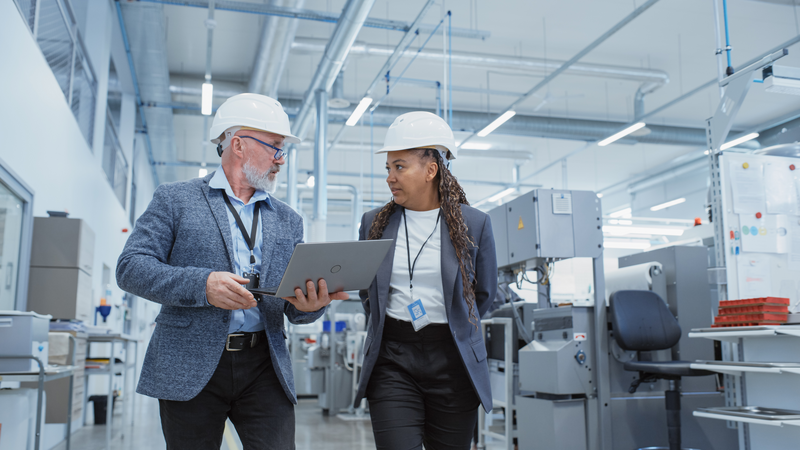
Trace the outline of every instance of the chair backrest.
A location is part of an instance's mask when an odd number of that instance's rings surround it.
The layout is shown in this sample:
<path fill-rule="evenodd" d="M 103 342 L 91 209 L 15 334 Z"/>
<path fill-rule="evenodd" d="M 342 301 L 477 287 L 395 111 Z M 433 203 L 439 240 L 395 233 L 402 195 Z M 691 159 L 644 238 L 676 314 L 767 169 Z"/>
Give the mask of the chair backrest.
<path fill-rule="evenodd" d="M 620 347 L 625 350 L 636 351 L 651 351 L 667 349 L 677 344 L 681 336 L 681 329 L 679 323 L 668 308 L 665 302 L 655 293 L 651 291 L 635 290 L 619 290 L 610 295 L 610 313 L 615 338 Z"/>

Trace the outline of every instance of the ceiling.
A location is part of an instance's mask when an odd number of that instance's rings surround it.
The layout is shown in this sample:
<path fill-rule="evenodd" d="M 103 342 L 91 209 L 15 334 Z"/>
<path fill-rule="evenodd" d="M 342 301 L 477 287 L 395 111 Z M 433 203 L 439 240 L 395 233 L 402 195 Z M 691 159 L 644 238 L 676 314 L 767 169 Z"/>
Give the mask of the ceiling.
<path fill-rule="evenodd" d="M 423 22 L 435 25 L 445 10 L 452 10 L 452 27 L 480 29 L 492 33 L 486 40 L 452 37 L 453 52 L 566 61 L 639 6 L 645 0 L 493 1 L 471 0 L 436 4 Z M 661 0 L 589 54 L 580 62 L 663 70 L 671 81 L 645 98 L 646 113 L 717 77 L 712 0 Z M 526 180 L 544 187 L 599 190 L 647 171 L 656 170 L 682 155 L 698 151 L 698 147 L 649 144 L 613 144 L 603 148 L 591 145 L 567 161 L 565 184 L 563 167 L 560 163 Z M 517 109 L 519 114 L 626 122 L 633 119 L 633 99 L 640 82 L 564 73 Z M 778 2 L 731 0 L 728 6 L 733 66 L 738 66 L 800 33 L 798 8 Z M 243 89 L 249 82 L 265 16 L 217 10 L 213 42 L 212 75 L 215 82 L 231 81 Z M 164 5 L 166 23 L 165 42 L 171 79 L 198 88 L 205 71 L 207 9 Z M 581 141 L 505 135 L 500 131 L 472 141 L 491 144 L 493 150 L 525 150 L 534 154 L 519 169 L 523 178 L 585 144 Z M 369 156 L 370 139 L 380 146 L 386 128 L 356 127 L 347 131 L 343 140 L 349 146 L 331 153 L 328 171 L 383 174 L 383 159 Z M 524 93 L 541 80 L 545 73 L 510 71 L 489 66 L 468 68 L 453 67 L 452 85 Z M 744 130 L 798 112 L 798 97 L 765 93 L 762 85 L 755 84 L 736 118 L 734 128 Z M 718 101 L 718 89 L 713 86 L 646 120 L 652 124 L 704 128 Z M 209 146 L 203 157 L 204 117 L 176 112 L 174 123 L 178 160 L 217 163 L 217 156 Z M 278 89 L 280 99 L 299 99 L 305 94 L 322 54 L 291 52 Z M 520 162 L 508 159 L 465 157 L 455 162 L 454 171 L 462 180 L 510 181 L 513 165 Z M 359 100 L 385 61 L 385 56 L 352 56 L 344 70 L 344 97 L 354 103 Z M 453 96 L 453 110 L 487 112 L 487 122 L 516 99 L 512 96 L 457 92 Z M 435 108 L 435 91 L 427 87 L 399 84 L 382 104 L 392 106 Z M 412 22 L 425 2 L 421 0 L 398 1 L 376 0 L 369 17 Z M 388 199 L 383 179 L 330 176 L 329 182 L 364 186 L 365 198 Z M 357 43 L 394 47 L 404 33 L 365 27 L 358 36 Z M 444 68 L 442 62 L 418 59 L 409 67 L 405 77 L 442 81 Z M 336 24 L 300 20 L 296 38 L 328 40 Z M 466 194 L 474 202 L 498 192 L 502 187 L 465 183 Z M 303 8 L 340 13 L 345 0 L 306 0 Z M 800 46 L 795 46 L 779 64 L 800 67 Z M 312 170 L 311 152 L 301 149 L 299 164 L 301 170 Z M 197 167 L 182 167 L 176 172 L 185 178 L 197 176 Z M 425 49 L 441 51 L 442 37 L 432 38 Z M 404 57 L 393 71 L 398 74 L 411 60 Z M 427 36 L 421 35 L 410 47 L 416 50 Z M 330 137 L 337 133 L 341 124 L 329 125 Z M 182 96 L 178 100 L 198 102 L 197 98 Z M 696 205 L 691 214 L 698 216 L 702 205 Z M 470 134 L 457 132 L 457 141 Z M 305 139 L 313 140 L 313 129 Z"/>

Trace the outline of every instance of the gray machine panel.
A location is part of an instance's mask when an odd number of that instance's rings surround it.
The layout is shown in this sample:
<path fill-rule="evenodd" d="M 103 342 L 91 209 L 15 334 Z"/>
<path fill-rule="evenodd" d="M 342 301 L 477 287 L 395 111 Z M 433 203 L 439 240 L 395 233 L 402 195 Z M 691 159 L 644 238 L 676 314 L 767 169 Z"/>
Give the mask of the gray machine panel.
<path fill-rule="evenodd" d="M 537 224 L 540 246 L 539 256 L 558 258 L 569 258 L 575 256 L 573 224 L 574 210 L 571 202 L 573 195 L 571 191 L 551 190 L 537 190 Z M 563 202 L 564 206 L 558 207 L 559 202 Z M 569 203 L 569 208 L 565 207 Z"/>
<path fill-rule="evenodd" d="M 498 264 L 500 268 L 521 263 L 536 258 L 550 258 L 559 259 L 575 257 L 597 257 L 602 253 L 602 232 L 600 203 L 595 193 L 590 191 L 578 191 L 538 189 L 528 192 L 513 200 L 490 211 L 495 237 Z"/>
<path fill-rule="evenodd" d="M 498 267 L 508 266 L 509 262 L 507 218 L 506 209 L 504 206 L 500 206 L 489 211 L 488 214 L 491 220 L 496 252 L 497 262 Z"/>
<path fill-rule="evenodd" d="M 507 215 L 507 236 L 508 260 L 510 264 L 519 263 L 540 256 L 539 245 L 539 235 L 537 229 L 536 206 L 535 200 L 537 191 L 535 190 L 522 195 L 499 208 L 504 208 Z"/>
<path fill-rule="evenodd" d="M 600 200 L 594 192 L 588 191 L 572 191 L 572 205 L 575 212 L 573 215 L 573 230 L 575 253 L 574 257 L 599 257 L 602 252 L 603 235 L 602 232 L 602 217 L 601 204 Z"/>

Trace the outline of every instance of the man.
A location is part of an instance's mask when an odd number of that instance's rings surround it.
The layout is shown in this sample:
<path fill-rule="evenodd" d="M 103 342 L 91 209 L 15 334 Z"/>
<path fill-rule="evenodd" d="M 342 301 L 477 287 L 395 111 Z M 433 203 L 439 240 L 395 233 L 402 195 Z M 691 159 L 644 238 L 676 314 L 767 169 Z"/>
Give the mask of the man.
<path fill-rule="evenodd" d="M 121 289 L 163 305 L 143 365 L 137 392 L 159 399 L 162 428 L 168 449 L 220 449 L 225 419 L 230 417 L 246 449 L 294 449 L 294 406 L 296 398 L 289 354 L 285 343 L 284 314 L 291 323 L 309 323 L 318 319 L 331 299 L 345 299 L 346 293 L 329 294 L 324 280 L 308 283 L 308 297 L 296 288 L 296 297 L 282 299 L 265 295 L 259 303 L 243 284 L 260 287 L 278 286 L 296 244 L 303 240 L 302 217 L 271 195 L 275 191 L 277 174 L 284 163 L 283 145 L 301 141 L 291 134 L 288 117 L 277 100 L 257 94 L 242 94 L 229 98 L 217 111 L 209 134 L 221 157 L 221 168 L 202 179 L 159 185 L 148 208 L 139 219 L 118 261 L 116 276 Z"/>

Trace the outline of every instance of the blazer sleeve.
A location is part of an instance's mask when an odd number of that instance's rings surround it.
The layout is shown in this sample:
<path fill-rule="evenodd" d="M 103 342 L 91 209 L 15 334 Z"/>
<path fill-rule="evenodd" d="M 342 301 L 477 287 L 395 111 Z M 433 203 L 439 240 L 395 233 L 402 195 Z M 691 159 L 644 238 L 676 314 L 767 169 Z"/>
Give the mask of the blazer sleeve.
<path fill-rule="evenodd" d="M 163 305 L 189 307 L 209 307 L 205 297 L 206 282 L 213 269 L 194 267 L 177 267 L 167 263 L 174 244 L 176 224 L 172 209 L 171 197 L 167 191 L 169 186 L 161 185 L 156 189 L 153 199 L 146 210 L 139 218 L 117 262 L 116 277 L 118 286 L 127 292 Z"/>
<path fill-rule="evenodd" d="M 369 289 L 364 289 L 359 291 L 359 296 L 360 298 L 367 317 L 369 317 L 370 313 L 370 308 L 368 296 L 369 294 Z M 366 213 L 362 215 L 360 228 L 359 233 L 359 240 L 367 240 L 369 229 L 370 228 L 366 223 L 366 218 L 367 214 Z"/>
<path fill-rule="evenodd" d="M 299 310 L 293 305 L 284 299 L 284 313 L 291 324 L 307 324 L 312 323 L 319 319 L 324 313 L 327 307 L 320 308 L 319 310 L 310 312 L 304 312 Z M 299 216 L 299 223 L 292 227 L 294 231 L 294 246 L 303 242 L 303 230 L 304 228 L 303 219 Z"/>
<path fill-rule="evenodd" d="M 475 299 L 477 310 L 477 316 L 480 318 L 486 313 L 494 301 L 497 289 L 497 264 L 495 246 L 490 216 L 486 215 L 478 243 L 478 249 L 475 268 L 476 276 Z"/>

